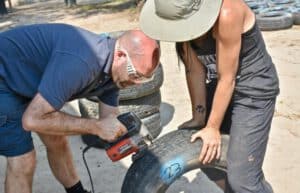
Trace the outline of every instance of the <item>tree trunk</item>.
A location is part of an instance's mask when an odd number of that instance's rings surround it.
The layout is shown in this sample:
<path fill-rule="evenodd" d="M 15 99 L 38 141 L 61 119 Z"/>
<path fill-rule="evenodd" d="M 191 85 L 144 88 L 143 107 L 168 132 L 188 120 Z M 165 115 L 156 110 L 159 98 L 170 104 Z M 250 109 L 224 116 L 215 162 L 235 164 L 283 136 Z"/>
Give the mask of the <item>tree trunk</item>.
<path fill-rule="evenodd" d="M 0 0 L 0 15 L 7 14 L 8 12 L 5 4 L 5 0 Z"/>

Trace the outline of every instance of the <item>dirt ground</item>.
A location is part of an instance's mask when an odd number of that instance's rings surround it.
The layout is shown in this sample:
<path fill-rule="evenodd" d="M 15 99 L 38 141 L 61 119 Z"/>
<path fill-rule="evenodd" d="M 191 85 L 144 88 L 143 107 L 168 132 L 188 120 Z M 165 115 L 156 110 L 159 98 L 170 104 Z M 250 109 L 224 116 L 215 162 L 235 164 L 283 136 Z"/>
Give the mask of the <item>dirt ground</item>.
<path fill-rule="evenodd" d="M 300 144 L 300 93 L 300 26 L 296 26 L 287 30 L 268 32 L 263 33 L 269 51 L 277 68 L 280 80 L 281 93 L 278 97 L 276 111 L 273 121 L 264 167 L 266 179 L 272 184 L 275 193 L 300 193 L 300 156 L 299 152 Z M 16 26 L 36 23 L 55 22 L 71 24 L 82 27 L 97 33 L 124 30 L 138 28 L 138 16 L 136 11 L 128 0 L 114 4 L 96 4 L 90 7 L 89 3 L 97 3 L 97 0 L 88 1 L 78 0 L 79 8 L 71 9 L 65 8 L 62 1 L 51 0 L 19 6 L 15 6 L 9 16 L 0 18 L 0 32 Z M 161 63 L 163 64 L 165 80 L 161 88 L 162 98 L 161 110 L 163 130 L 161 135 L 176 129 L 178 125 L 191 118 L 189 99 L 185 81 L 183 66 L 179 67 L 174 50 L 174 44 L 162 42 L 162 54 Z M 119 193 L 122 181 L 130 162 L 129 158 L 113 164 L 109 161 L 102 150 L 93 150 L 87 152 L 87 158 L 92 171 L 96 192 L 107 193 Z M 62 188 L 55 180 L 50 171 L 47 161 L 44 146 L 34 134 L 35 145 L 38 155 L 38 164 L 34 181 L 34 193 L 41 193 L 64 192 Z M 81 177 L 83 184 L 89 187 L 89 180 L 81 156 L 81 151 L 84 146 L 79 137 L 70 137 L 75 162 Z M 190 193 L 199 192 L 199 184 L 201 180 L 196 173 L 189 175 L 171 188 L 167 193 L 177 193 L 181 192 Z M 4 193 L 3 189 L 5 172 L 5 159 L 0 156 L 0 193 Z M 78 114 L 76 100 L 69 111 Z"/>

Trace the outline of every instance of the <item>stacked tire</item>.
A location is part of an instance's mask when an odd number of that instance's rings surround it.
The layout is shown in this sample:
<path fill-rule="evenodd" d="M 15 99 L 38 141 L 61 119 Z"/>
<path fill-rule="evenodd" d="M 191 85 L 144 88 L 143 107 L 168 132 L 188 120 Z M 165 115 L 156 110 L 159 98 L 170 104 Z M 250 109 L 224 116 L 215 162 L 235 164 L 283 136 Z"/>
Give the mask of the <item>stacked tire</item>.
<path fill-rule="evenodd" d="M 155 138 L 159 135 L 162 129 L 161 123 L 160 112 L 159 108 L 161 103 L 161 97 L 160 88 L 163 82 L 163 71 L 161 63 L 155 71 L 153 79 L 151 81 L 137 85 L 134 85 L 120 90 L 119 95 L 119 109 L 120 113 L 133 112 L 137 115 L 148 129 L 152 136 Z M 99 118 L 99 108 L 98 101 L 97 97 L 90 97 L 92 98 L 79 99 L 79 109 L 82 117 L 87 118 Z M 92 135 L 82 135 L 82 139 L 85 144 L 98 148 L 104 148 L 104 142 L 99 137 Z M 122 34 L 124 32 L 113 32 L 105 35 L 116 37 Z"/>
<path fill-rule="evenodd" d="M 255 0 L 247 0 L 246 2 L 256 15 L 256 19 L 258 25 L 262 31 L 269 31 L 287 29 L 291 28 L 294 25 L 300 25 L 300 2 L 297 0 L 268 0 L 261 2 L 263 1 Z"/>

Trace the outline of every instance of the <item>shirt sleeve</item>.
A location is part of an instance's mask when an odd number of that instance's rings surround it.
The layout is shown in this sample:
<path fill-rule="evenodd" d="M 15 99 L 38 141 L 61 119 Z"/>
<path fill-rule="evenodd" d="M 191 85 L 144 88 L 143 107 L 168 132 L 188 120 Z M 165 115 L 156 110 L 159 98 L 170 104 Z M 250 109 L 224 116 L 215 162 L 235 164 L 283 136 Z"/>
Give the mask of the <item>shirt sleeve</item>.
<path fill-rule="evenodd" d="M 38 91 L 49 103 L 52 106 L 57 110 L 61 109 L 64 104 L 69 101 L 71 97 L 85 88 L 89 83 L 96 75 L 89 67 L 84 61 L 80 60 L 77 56 L 66 53 L 56 52 L 51 58 L 45 70 L 38 88 Z"/>

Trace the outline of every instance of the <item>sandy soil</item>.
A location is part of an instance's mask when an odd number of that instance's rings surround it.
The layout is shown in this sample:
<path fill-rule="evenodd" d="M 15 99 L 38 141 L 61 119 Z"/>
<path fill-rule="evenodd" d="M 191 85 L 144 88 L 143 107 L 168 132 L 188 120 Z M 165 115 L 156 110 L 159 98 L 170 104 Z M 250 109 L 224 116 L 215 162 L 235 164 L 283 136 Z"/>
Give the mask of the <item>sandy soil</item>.
<path fill-rule="evenodd" d="M 292 29 L 273 32 L 264 32 L 263 34 L 269 51 L 272 56 L 280 77 L 280 84 L 281 92 L 277 100 L 277 104 L 264 166 L 266 178 L 270 181 L 276 193 L 300 193 L 300 154 L 298 153 L 300 145 L 300 95 L 300 27 L 295 25 Z M 64 8 L 64 4 L 56 0 L 49 1 L 14 7 L 13 11 L 8 17 L 0 18 L 0 30 L 2 31 L 16 26 L 35 23 L 54 22 L 67 23 L 83 27 L 97 33 L 138 28 L 137 15 L 135 11 L 126 4 L 102 7 L 95 9 L 88 6 L 81 6 L 75 9 L 70 9 Z M 161 61 L 164 67 L 165 77 L 164 83 L 161 88 L 162 98 L 161 113 L 162 111 L 162 123 L 164 127 L 162 135 L 176 128 L 181 123 L 191 117 L 189 99 L 185 82 L 183 66 L 179 67 L 172 43 L 162 43 L 162 56 Z M 130 163 L 129 158 L 117 163 L 113 164 L 109 161 L 102 150 L 90 150 L 87 154 L 88 161 L 91 168 L 96 190 L 96 192 L 115 193 L 120 192 L 122 180 Z M 38 153 L 38 164 L 35 177 L 34 186 L 34 192 L 41 193 L 63 192 L 62 188 L 55 180 L 50 171 L 45 154 L 45 148 L 34 134 L 36 149 Z M 88 177 L 81 156 L 81 151 L 84 146 L 78 136 L 70 137 L 70 141 L 74 154 L 74 160 L 84 184 L 89 187 Z M 169 190 L 168 193 L 189 192 L 198 192 L 200 178 L 195 173 L 188 176 Z M 5 159 L 0 156 L 0 193 L 3 193 L 3 187 L 5 172 Z M 74 101 L 73 108 L 74 114 L 78 114 L 78 110 Z M 81 5 L 92 2 L 82 0 L 78 3 Z M 180 186 L 188 186 L 184 189 Z"/>

